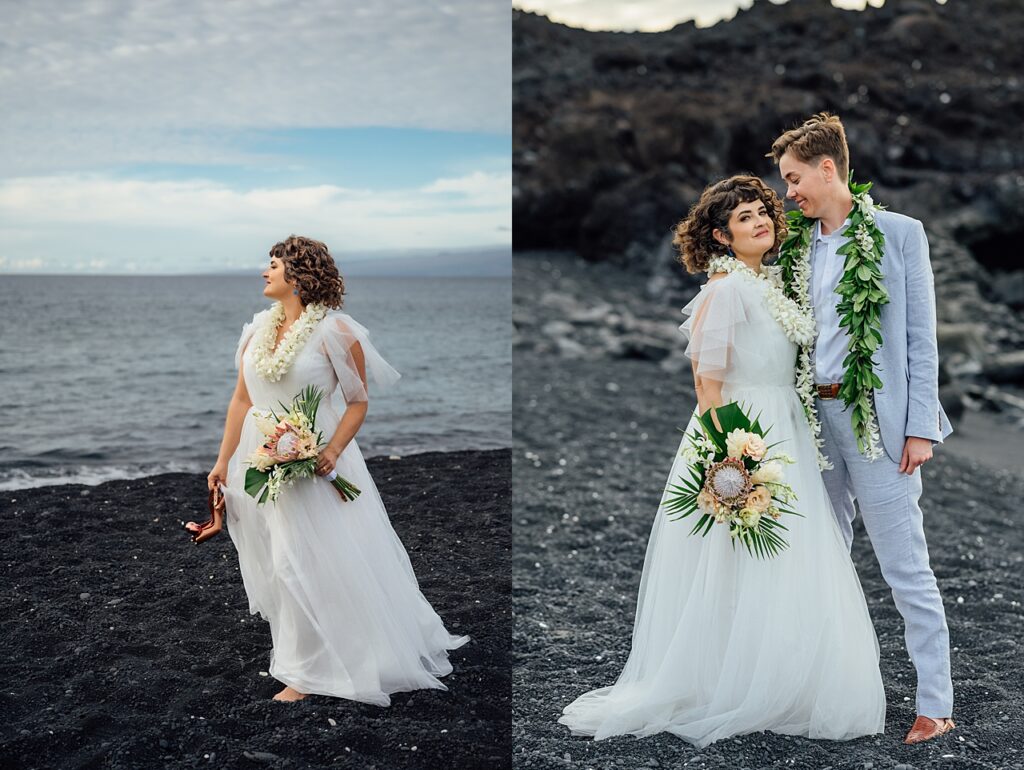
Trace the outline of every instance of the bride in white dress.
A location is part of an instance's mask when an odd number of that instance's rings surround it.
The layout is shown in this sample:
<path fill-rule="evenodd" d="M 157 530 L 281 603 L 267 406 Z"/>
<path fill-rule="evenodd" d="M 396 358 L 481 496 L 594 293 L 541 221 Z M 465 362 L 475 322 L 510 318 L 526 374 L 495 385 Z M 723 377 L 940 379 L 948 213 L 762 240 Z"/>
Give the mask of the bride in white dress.
<path fill-rule="evenodd" d="M 676 242 L 689 272 L 707 271 L 711 256 L 729 251 L 714 267 L 721 267 L 683 311 L 691 317 L 680 328 L 690 339 L 685 353 L 692 359 L 700 411 L 737 400 L 770 429 L 767 439 L 797 462 L 786 467 L 786 478 L 799 497 L 793 506 L 804 517 L 785 517 L 787 548 L 772 559 L 755 559 L 741 545 L 733 549 L 726 526 L 713 526 L 708 536 L 690 535 L 691 519 L 673 521 L 660 508 L 653 523 L 640 585 L 631 652 L 617 683 L 582 695 L 565 708 L 559 721 L 576 733 L 600 739 L 622 734 L 641 736 L 666 731 L 700 747 L 730 736 L 761 731 L 842 740 L 884 731 L 885 697 L 879 669 L 879 648 L 860 583 L 835 519 L 818 467 L 816 445 L 795 387 L 796 347 L 771 310 L 772 272 L 761 267 L 764 256 L 778 251 L 784 228 L 781 200 L 760 179 L 743 175 L 711 185 L 677 229 Z M 688 462 L 677 453 L 667 481 L 675 484 L 686 471 Z M 697 425 L 695 413 L 685 431 L 689 434 Z"/>
<path fill-rule="evenodd" d="M 269 674 L 286 686 L 274 700 L 298 700 L 312 693 L 388 706 L 390 693 L 425 688 L 447 689 L 439 678 L 453 671 L 446 652 L 465 644 L 470 637 L 451 635 L 420 590 L 407 554 L 394 530 L 355 439 L 367 410 L 367 384 L 388 385 L 401 376 L 372 347 L 366 329 L 346 314 L 328 308 L 340 306 L 345 286 L 324 243 L 293 235 L 272 248 L 264 295 L 277 301 L 245 325 L 237 349 L 238 382 L 228 413 L 218 461 L 207 482 L 225 496 L 227 529 L 238 553 L 240 570 L 252 614 L 258 613 L 270 623 L 273 646 Z M 260 504 L 245 491 L 246 458 L 264 441 L 252 413 L 286 405 L 308 385 L 320 386 L 327 395 L 320 403 L 315 426 L 329 443 L 318 456 L 318 476 L 334 470 L 362 491 L 354 501 L 345 501 L 326 478 L 305 478 L 283 488 L 277 501 Z"/>

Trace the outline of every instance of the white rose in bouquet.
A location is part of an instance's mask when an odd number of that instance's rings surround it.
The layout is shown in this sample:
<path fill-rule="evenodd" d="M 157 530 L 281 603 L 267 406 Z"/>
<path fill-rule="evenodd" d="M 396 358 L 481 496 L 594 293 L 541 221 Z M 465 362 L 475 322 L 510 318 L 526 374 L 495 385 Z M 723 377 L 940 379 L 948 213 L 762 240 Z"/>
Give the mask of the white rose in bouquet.
<path fill-rule="evenodd" d="M 754 484 L 761 484 L 781 481 L 783 474 L 782 464 L 774 459 L 763 464 L 752 474 L 751 479 Z"/>

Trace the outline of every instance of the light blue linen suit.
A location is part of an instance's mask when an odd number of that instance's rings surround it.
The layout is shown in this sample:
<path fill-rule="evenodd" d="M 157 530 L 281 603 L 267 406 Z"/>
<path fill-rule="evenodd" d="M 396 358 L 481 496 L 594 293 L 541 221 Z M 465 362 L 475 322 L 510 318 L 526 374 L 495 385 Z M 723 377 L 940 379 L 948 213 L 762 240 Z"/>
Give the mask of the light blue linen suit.
<path fill-rule="evenodd" d="M 953 431 L 938 399 L 938 360 L 934 288 L 927 239 L 920 221 L 893 212 L 876 211 L 875 220 L 885 239 L 881 271 L 890 302 L 881 309 L 882 346 L 875 354 L 876 370 L 884 386 L 873 391 L 884 455 L 871 463 L 858 450 L 847 408 L 840 399 L 816 399 L 822 425 L 823 451 L 835 467 L 822 475 L 848 548 L 852 546 L 852 523 L 859 509 L 882 572 L 905 623 L 905 641 L 918 675 L 916 706 L 918 715 L 939 718 L 952 716 L 953 696 L 949 657 L 949 636 L 941 597 L 929 561 L 919 500 L 922 490 L 920 467 L 910 476 L 898 472 L 906 437 L 915 436 L 940 442 Z"/>

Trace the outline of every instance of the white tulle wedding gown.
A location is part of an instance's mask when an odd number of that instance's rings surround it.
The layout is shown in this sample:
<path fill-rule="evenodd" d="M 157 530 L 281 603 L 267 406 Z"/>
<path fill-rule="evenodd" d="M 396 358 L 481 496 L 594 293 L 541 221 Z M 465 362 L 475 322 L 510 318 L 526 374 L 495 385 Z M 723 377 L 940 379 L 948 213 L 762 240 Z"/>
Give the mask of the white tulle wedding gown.
<path fill-rule="evenodd" d="M 225 493 L 227 528 L 238 553 L 240 570 L 252 614 L 259 613 L 270 625 L 273 645 L 269 675 L 301 692 L 340 697 L 385 706 L 390 704 L 389 693 L 426 688 L 447 689 L 438 678 L 453 671 L 446 652 L 468 642 L 469 636 L 451 636 L 420 590 L 407 554 L 393 528 L 355 439 L 342 451 L 335 470 L 363 492 L 347 503 L 325 478 L 300 479 L 282 491 L 278 500 L 260 505 L 244 491 L 245 460 L 263 440 L 253 418 L 252 410 L 280 409 L 278 401 L 288 404 L 306 385 L 316 385 L 335 395 L 320 402 L 316 424 L 327 442 L 332 436 L 348 401 L 368 398 L 350 353 L 351 346 L 359 341 L 364 355 L 368 383 L 388 384 L 400 376 L 373 349 L 365 329 L 344 312 L 328 312 L 296 355 L 290 369 L 276 382 L 265 380 L 256 371 L 250 339 L 270 318 L 270 310 L 263 310 L 245 325 L 236 354 L 236 365 L 244 365 L 244 380 L 253 405 L 245 417 L 237 450 L 229 461 Z"/>
<path fill-rule="evenodd" d="M 631 653 L 615 685 L 585 693 L 565 708 L 559 721 L 576 733 L 600 739 L 619 734 L 646 735 L 667 731 L 701 747 L 726 737 L 765 730 L 814 738 L 843 739 L 884 732 L 885 698 L 879 668 L 879 648 L 858 577 L 842 538 L 818 469 L 813 439 L 794 386 L 796 348 L 765 306 L 766 281 L 734 273 L 706 284 L 683 312 L 691 316 L 681 328 L 690 339 L 686 354 L 698 362 L 698 372 L 723 380 L 723 402 L 738 401 L 760 416 L 762 426 L 772 426 L 767 438 L 797 461 L 786 467 L 786 478 L 800 498 L 795 507 L 804 517 L 783 516 L 789 548 L 770 560 L 753 559 L 739 544 L 734 551 L 725 525 L 715 525 L 706 537 L 691 536 L 692 517 L 673 522 L 660 510 L 655 516 L 640 584 Z M 667 481 L 676 483 L 688 464 L 677 454 Z M 696 427 L 695 415 L 685 430 Z"/>

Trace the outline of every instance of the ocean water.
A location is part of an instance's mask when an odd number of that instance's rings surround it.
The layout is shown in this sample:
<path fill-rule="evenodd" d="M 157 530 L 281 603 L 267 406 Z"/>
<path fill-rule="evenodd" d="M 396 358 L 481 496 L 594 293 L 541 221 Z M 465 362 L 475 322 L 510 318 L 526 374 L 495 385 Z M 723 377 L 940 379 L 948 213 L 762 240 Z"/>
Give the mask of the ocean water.
<path fill-rule="evenodd" d="M 263 278 L 248 276 L 0 276 L 0 412 L 5 428 L 0 431 L 0 490 L 60 483 L 95 483 L 114 478 L 131 478 L 169 471 L 209 472 L 215 460 L 237 374 L 233 359 L 242 325 L 271 303 L 262 294 Z M 363 278 L 348 279 L 344 310 L 369 329 L 374 345 L 403 376 L 392 390 L 371 395 L 370 410 L 357 438 L 365 456 L 508 447 L 511 441 L 511 280 L 507 278 Z"/>

